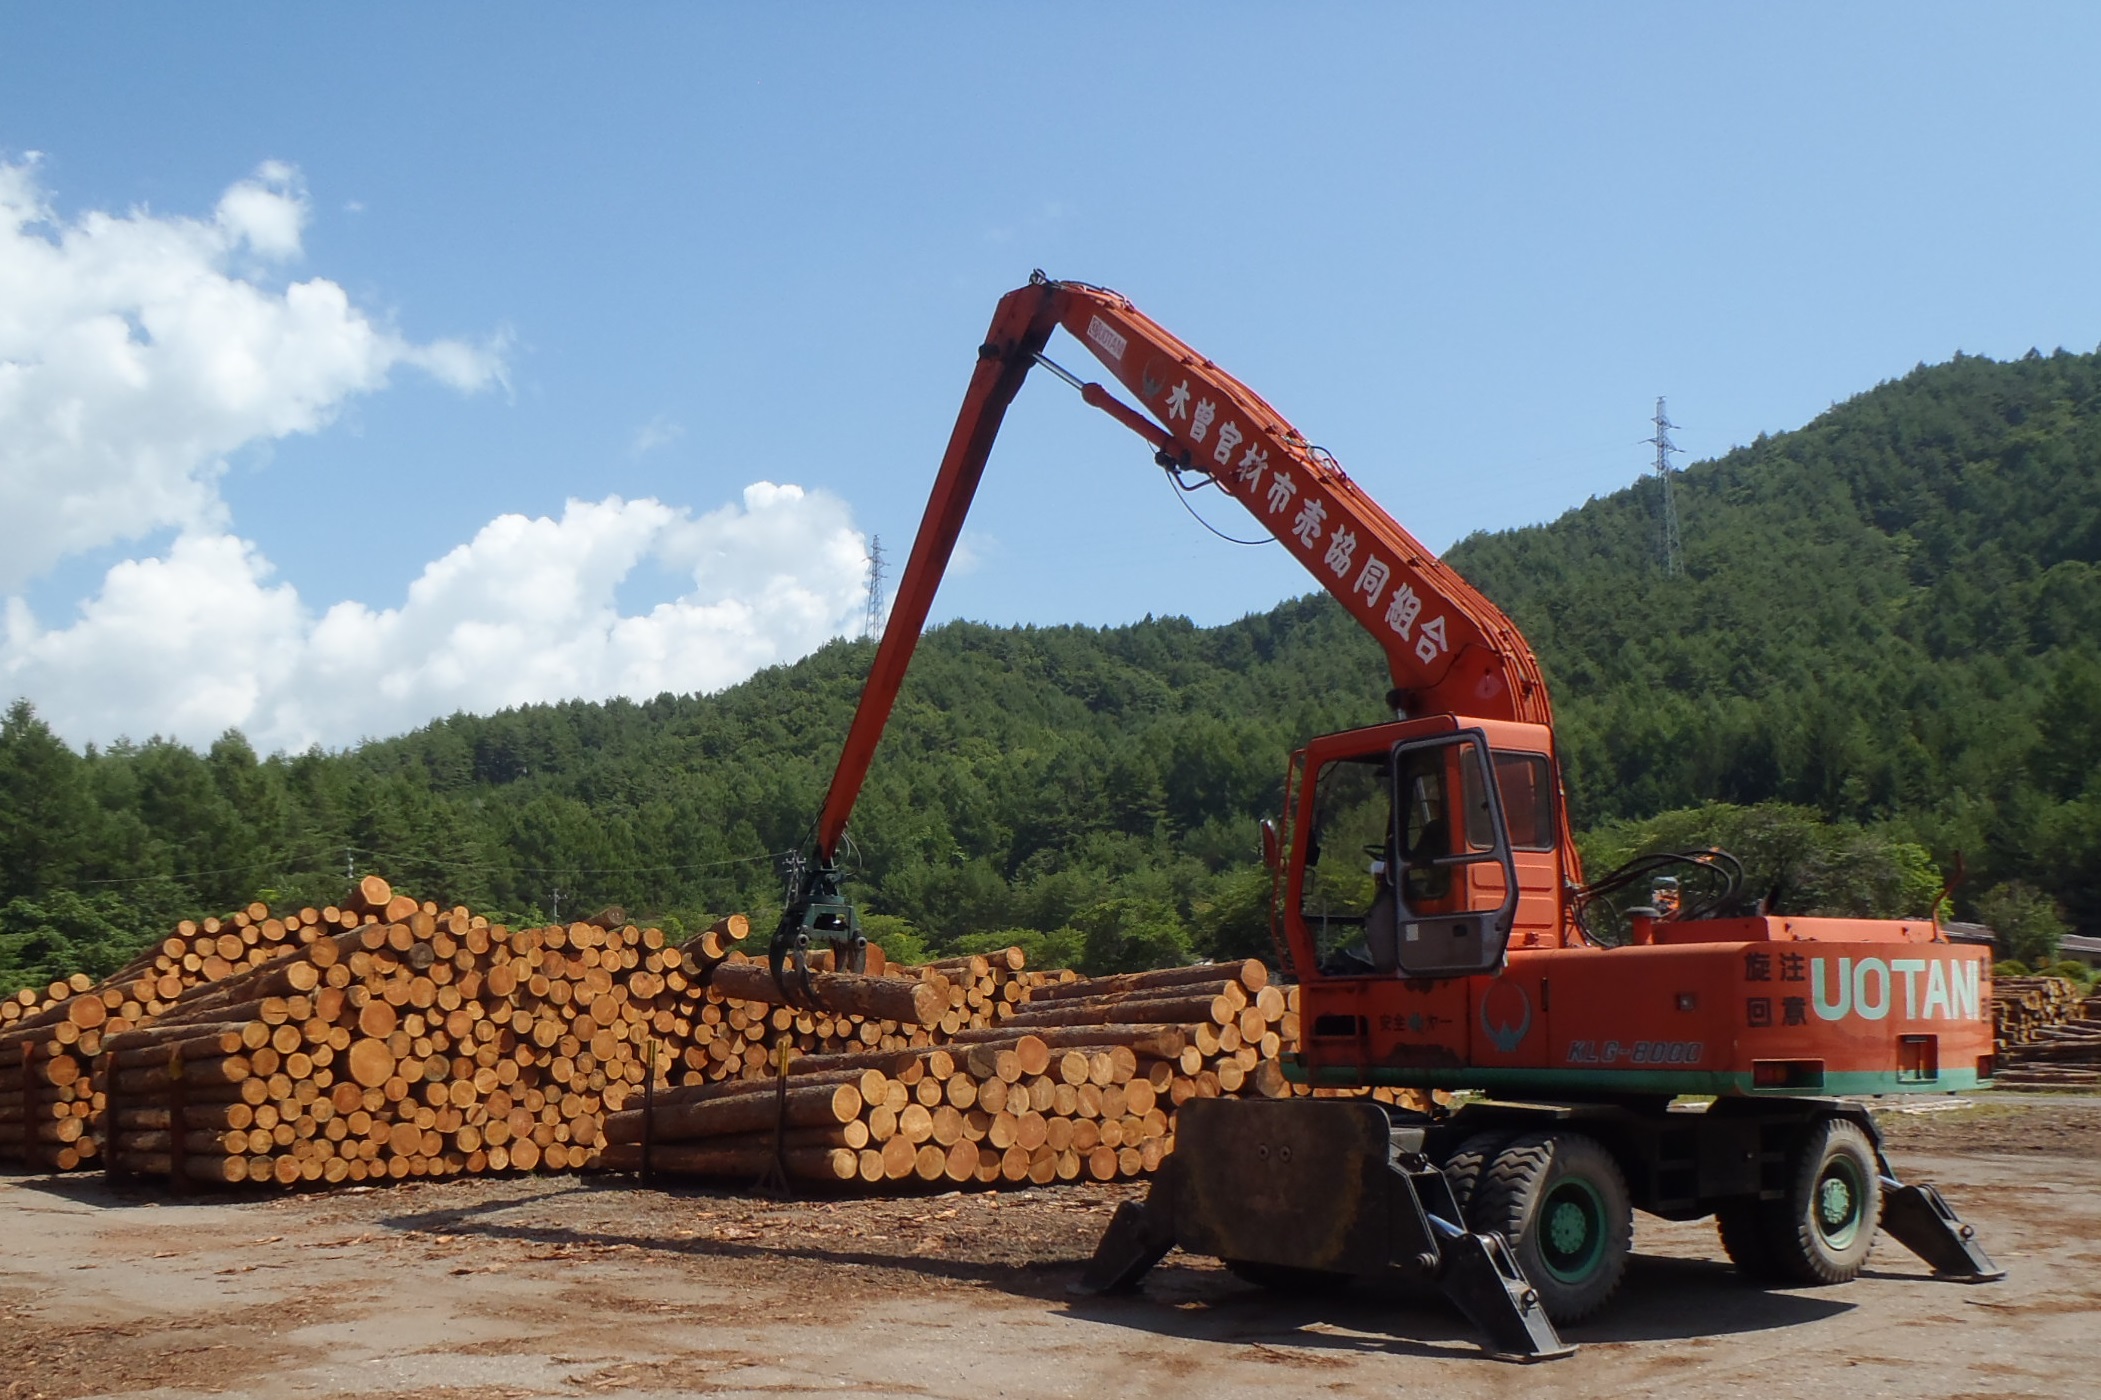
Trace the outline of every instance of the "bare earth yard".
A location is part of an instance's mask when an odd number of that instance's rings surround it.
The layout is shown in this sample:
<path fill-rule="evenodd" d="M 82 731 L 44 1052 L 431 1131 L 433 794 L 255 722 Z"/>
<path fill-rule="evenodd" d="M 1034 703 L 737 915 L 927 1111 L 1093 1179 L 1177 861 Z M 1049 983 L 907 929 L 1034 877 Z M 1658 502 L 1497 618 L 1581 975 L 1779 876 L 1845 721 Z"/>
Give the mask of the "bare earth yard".
<path fill-rule="evenodd" d="M 1900 1172 L 1939 1184 L 2012 1276 L 1993 1286 L 1937 1282 L 1901 1248 L 1881 1243 L 1858 1284 L 1769 1292 L 1743 1285 L 1721 1256 L 1711 1225 L 1636 1220 L 1636 1257 L 1624 1293 L 1603 1318 L 1570 1331 L 1577 1356 L 1528 1368 L 1483 1359 L 1462 1320 L 1440 1305 L 1369 1292 L 1310 1302 L 1257 1292 L 1208 1262 L 1173 1255 L 1136 1298 L 1073 1302 L 1064 1292 L 1126 1187 L 775 1203 L 715 1192 L 643 1190 L 618 1177 L 481 1180 L 290 1196 L 167 1199 L 109 1189 L 100 1178 L 0 1178 L 0 1397 L 263 1395 L 483 1400 L 513 1397 L 707 1395 L 1237 1397 L 1438 1395 L 2081 1396 L 2101 1393 L 2101 1101 L 1985 1093 L 1964 1107 L 1883 1117 Z"/>

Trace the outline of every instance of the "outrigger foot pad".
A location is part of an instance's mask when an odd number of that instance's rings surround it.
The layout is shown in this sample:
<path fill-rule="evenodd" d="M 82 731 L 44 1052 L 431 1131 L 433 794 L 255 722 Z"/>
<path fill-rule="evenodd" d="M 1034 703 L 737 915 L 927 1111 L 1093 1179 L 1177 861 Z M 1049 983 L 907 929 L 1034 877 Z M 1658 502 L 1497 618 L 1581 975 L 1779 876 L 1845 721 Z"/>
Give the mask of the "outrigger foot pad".
<path fill-rule="evenodd" d="M 1441 1237 L 1442 1265 L 1437 1281 L 1442 1291 L 1482 1333 L 1487 1350 L 1496 1357 L 1525 1361 L 1556 1359 L 1572 1355 L 1575 1348 L 1561 1341 L 1536 1292 L 1525 1277 L 1501 1235 L 1461 1233 L 1440 1219 L 1431 1218 Z"/>
<path fill-rule="evenodd" d="M 1940 1193 L 1930 1184 L 1904 1184 L 1886 1174 L 1882 1181 L 1882 1228 L 1940 1275 L 1972 1282 L 1993 1282 L 2007 1276 L 1976 1243 L 1974 1227 L 1962 1222 Z"/>

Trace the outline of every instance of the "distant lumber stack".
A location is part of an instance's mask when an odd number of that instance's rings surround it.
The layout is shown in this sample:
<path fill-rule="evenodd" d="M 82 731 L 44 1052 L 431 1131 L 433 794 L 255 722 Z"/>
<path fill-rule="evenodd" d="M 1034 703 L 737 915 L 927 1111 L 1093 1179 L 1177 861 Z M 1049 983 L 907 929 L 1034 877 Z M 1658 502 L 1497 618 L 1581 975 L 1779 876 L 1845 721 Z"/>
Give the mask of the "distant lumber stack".
<path fill-rule="evenodd" d="M 2069 979 L 2050 977 L 1998 978 L 1993 985 L 1998 1064 L 1995 1079 L 2003 1087 L 2054 1088 L 2090 1088 L 2101 1086 L 2101 997 L 2088 997 Z"/>

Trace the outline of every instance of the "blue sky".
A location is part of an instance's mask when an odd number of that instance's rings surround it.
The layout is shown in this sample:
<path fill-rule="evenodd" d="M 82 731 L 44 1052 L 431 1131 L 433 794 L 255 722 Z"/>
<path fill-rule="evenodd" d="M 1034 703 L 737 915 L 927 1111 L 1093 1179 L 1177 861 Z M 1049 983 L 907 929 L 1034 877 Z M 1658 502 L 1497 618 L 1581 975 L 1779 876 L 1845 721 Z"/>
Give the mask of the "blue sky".
<path fill-rule="evenodd" d="M 838 573 L 851 534 L 873 532 L 903 557 L 993 302 L 1035 268 L 1113 286 L 1264 394 L 1429 544 L 1550 518 L 1641 473 L 1654 396 L 1666 393 L 1688 461 L 1788 427 L 1921 361 L 2101 343 L 2101 125 L 2093 117 L 2101 12 L 2090 5 L 803 5 L 773 6 L 10 7 L 0 13 L 0 159 L 29 165 L 51 240 L 89 214 L 200 220 L 268 161 L 297 172 L 267 186 L 304 209 L 296 255 L 269 259 L 252 240 L 215 253 L 217 275 L 269 292 L 321 278 L 405 347 L 455 342 L 481 356 L 479 372 L 425 373 L 410 349 L 316 407 L 307 426 L 231 431 L 207 509 L 84 540 L 16 585 L 4 679 L 76 741 L 161 731 L 203 740 L 231 721 L 274 743 L 335 743 L 517 699 L 718 683 L 806 648 L 846 616 Z M 1311 587 L 1284 552 L 1224 546 L 1185 517 L 1137 441 L 1040 375 L 1010 417 L 936 618 L 1106 623 L 1162 612 L 1221 622 Z M 605 628 L 687 599 L 688 614 L 636 644 L 655 661 L 512 668 L 533 677 L 492 691 L 424 665 L 476 624 L 469 598 L 426 627 L 367 625 L 377 664 L 417 672 L 386 704 L 320 706 L 317 690 L 352 688 L 341 658 L 308 655 L 318 617 L 340 602 L 389 616 L 431 567 L 512 513 L 550 526 L 511 540 L 510 563 L 569 547 L 565 502 L 658 501 L 682 519 L 760 511 L 743 493 L 760 480 L 804 488 L 734 551 L 652 517 L 577 587 L 579 626 Z M 277 629 L 251 647 L 203 633 L 143 672 L 120 627 L 62 638 L 126 561 L 167 561 L 141 597 L 231 565 L 226 540 L 243 541 Z M 264 681 L 175 709 L 161 692 L 214 646 L 317 670 L 298 694 Z M 742 597 L 720 570 L 801 580 L 784 614 Z M 664 648 L 709 647 L 730 612 L 740 629 L 715 670 L 682 670 Z M 524 623 L 476 656 L 555 646 Z M 62 458 L 0 465 L 58 491 Z M 829 564 L 780 574 L 800 537 Z M 1212 498 L 1214 523 L 1248 534 L 1237 506 Z M 482 593 L 515 594 L 516 576 L 495 572 Z M 1092 370 L 1071 341 L 1051 353 Z M 87 703 L 114 684 L 137 698 Z"/>

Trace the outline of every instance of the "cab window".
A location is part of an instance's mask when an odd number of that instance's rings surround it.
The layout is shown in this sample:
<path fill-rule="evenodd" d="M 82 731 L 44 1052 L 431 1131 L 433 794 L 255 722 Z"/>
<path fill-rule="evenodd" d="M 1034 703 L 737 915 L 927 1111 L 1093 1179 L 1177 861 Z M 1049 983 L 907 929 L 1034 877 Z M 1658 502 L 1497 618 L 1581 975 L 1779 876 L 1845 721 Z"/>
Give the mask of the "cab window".
<path fill-rule="evenodd" d="M 1447 897 L 1452 887 L 1452 867 L 1433 863 L 1455 854 L 1447 793 L 1449 777 L 1447 749 L 1435 748 L 1403 754 L 1398 774 L 1403 806 L 1401 825 L 1405 874 L 1402 893 L 1412 908 Z"/>
<path fill-rule="evenodd" d="M 1498 751 L 1491 756 L 1511 849 L 1544 851 L 1556 846 L 1551 768 L 1545 755 Z M 1494 843 L 1488 804 L 1479 800 L 1478 778 L 1472 765 L 1462 766 L 1468 846 L 1477 851 L 1490 849 Z"/>
<path fill-rule="evenodd" d="M 1391 812 L 1391 800 L 1383 755 L 1360 759 L 1338 760 L 1322 766 L 1317 779 L 1300 894 L 1300 912 L 1324 959 L 1338 948 L 1362 942 L 1365 918 L 1378 894 L 1378 882 L 1371 865 L 1386 850 Z"/>

